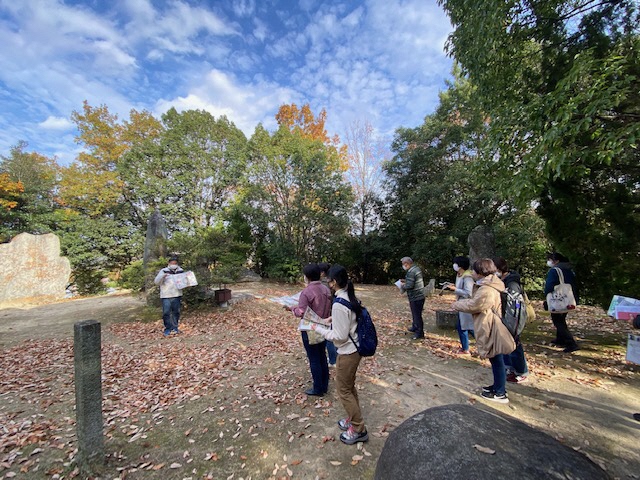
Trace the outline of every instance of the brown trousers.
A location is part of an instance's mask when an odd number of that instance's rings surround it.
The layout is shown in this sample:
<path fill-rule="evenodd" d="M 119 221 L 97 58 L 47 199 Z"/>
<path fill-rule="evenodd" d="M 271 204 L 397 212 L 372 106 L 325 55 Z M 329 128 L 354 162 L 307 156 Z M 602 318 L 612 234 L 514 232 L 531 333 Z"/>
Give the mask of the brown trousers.
<path fill-rule="evenodd" d="M 363 432 L 365 429 L 364 421 L 362 417 L 355 381 L 357 371 L 361 358 L 359 353 L 356 352 L 346 355 L 339 354 L 336 363 L 336 384 L 338 396 L 356 432 Z"/>

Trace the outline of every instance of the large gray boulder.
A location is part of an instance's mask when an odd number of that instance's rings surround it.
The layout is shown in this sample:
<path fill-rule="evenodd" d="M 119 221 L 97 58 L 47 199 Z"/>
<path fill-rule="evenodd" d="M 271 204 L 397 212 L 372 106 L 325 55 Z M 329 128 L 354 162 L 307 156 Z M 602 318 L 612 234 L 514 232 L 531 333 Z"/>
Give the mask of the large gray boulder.
<path fill-rule="evenodd" d="M 426 480 L 487 479 L 512 479 L 525 480 L 558 479 L 585 480 L 610 478 L 605 471 L 584 456 L 547 435 L 501 413 L 467 405 L 449 405 L 428 409 L 406 420 L 389 436 L 378 460 L 374 480 Z M 473 445 L 492 450 L 494 454 L 484 453 Z"/>
<path fill-rule="evenodd" d="M 69 259 L 60 256 L 60 240 L 55 234 L 34 235 L 27 233 L 22 233 L 13 238 L 11 242 L 0 245 L 0 263 L 2 270 L 0 277 L 0 308 L 25 303 L 44 303 L 64 298 L 71 271 Z"/>

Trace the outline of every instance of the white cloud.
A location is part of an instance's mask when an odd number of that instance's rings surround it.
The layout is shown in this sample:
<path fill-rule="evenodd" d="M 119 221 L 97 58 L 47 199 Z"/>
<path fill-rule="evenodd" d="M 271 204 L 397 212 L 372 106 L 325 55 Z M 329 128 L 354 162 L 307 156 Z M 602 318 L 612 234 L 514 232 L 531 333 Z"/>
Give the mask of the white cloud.
<path fill-rule="evenodd" d="M 74 126 L 72 122 L 67 118 L 61 117 L 49 116 L 47 119 L 37 125 L 43 129 L 48 130 L 65 131 L 70 129 Z"/>
<path fill-rule="evenodd" d="M 299 95 L 292 89 L 259 79 L 249 83 L 241 83 L 232 75 L 215 69 L 210 71 L 202 83 L 193 87 L 186 95 L 167 100 L 163 99 L 158 101 L 155 108 L 156 115 L 160 115 L 172 107 L 179 111 L 191 109 L 200 109 L 205 110 L 216 116 L 225 115 L 249 137 L 259 122 L 267 128 L 275 128 L 276 124 L 274 117 L 280 105 L 293 102 L 299 99 Z"/>
<path fill-rule="evenodd" d="M 204 55 L 208 53 L 208 47 L 212 40 L 208 37 L 235 35 L 239 33 L 237 27 L 231 22 L 227 22 L 211 11 L 199 6 L 193 6 L 180 1 L 173 1 L 165 10 L 155 9 L 151 3 L 145 0 L 138 0 L 130 5 L 124 1 L 123 6 L 131 17 L 125 26 L 126 35 L 132 43 L 145 48 L 151 47 L 147 57 L 157 59 L 162 57 L 162 51 L 178 54 L 189 54 Z"/>
<path fill-rule="evenodd" d="M 255 0 L 234 0 L 233 5 L 233 10 L 236 15 L 240 17 L 248 17 L 252 15 L 255 11 Z"/>

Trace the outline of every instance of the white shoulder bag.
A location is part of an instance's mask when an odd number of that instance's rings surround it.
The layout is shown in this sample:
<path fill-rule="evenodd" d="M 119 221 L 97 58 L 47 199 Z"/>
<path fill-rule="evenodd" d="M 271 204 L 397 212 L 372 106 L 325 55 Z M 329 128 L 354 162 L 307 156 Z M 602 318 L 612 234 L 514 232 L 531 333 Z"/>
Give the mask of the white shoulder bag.
<path fill-rule="evenodd" d="M 546 298 L 548 309 L 551 313 L 566 313 L 576 308 L 576 302 L 571 284 L 564 283 L 564 277 L 561 269 L 555 266 L 559 279 L 559 284 L 554 287 L 554 291 L 547 294 Z"/>

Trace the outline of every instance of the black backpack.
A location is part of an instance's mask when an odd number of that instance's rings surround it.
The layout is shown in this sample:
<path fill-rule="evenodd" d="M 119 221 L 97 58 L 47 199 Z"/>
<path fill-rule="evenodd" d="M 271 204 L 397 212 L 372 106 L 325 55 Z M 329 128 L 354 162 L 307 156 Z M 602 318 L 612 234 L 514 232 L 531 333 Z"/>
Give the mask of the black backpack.
<path fill-rule="evenodd" d="M 365 307 L 361 307 L 361 312 L 357 317 L 357 326 L 356 330 L 359 340 L 357 344 L 349 333 L 349 337 L 356 347 L 359 354 L 364 357 L 374 356 L 378 344 L 377 333 L 374 324 L 368 311 Z M 334 301 L 350 309 L 350 310 L 355 311 L 351 303 L 350 302 L 339 297 L 335 297 Z"/>
<path fill-rule="evenodd" d="M 522 332 L 528 319 L 523 289 L 515 282 L 510 282 L 503 293 L 501 291 L 502 313 L 502 321 L 514 338 L 517 338 Z"/>

